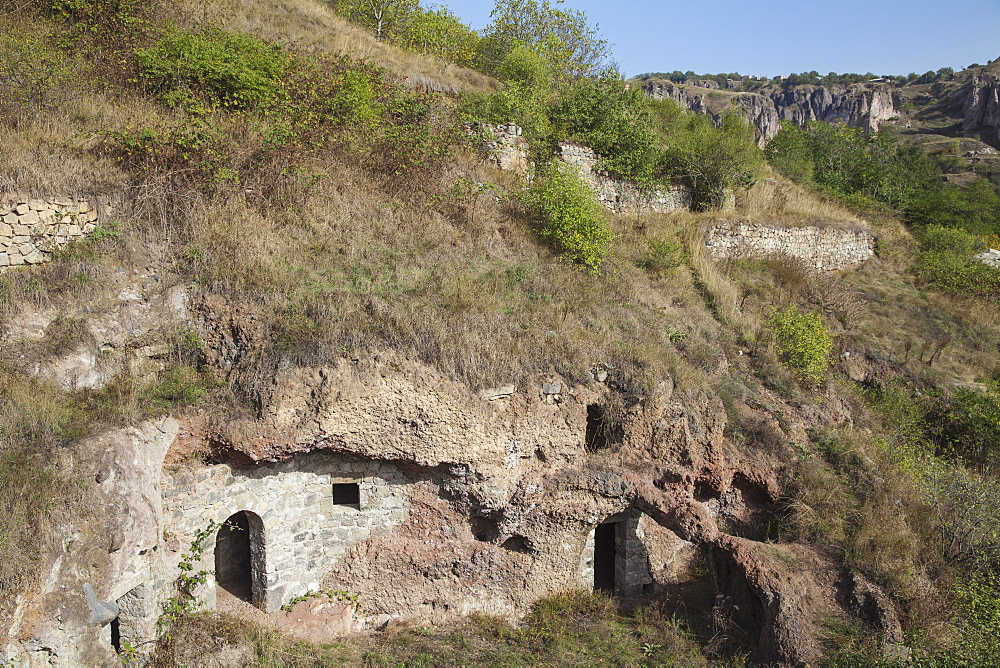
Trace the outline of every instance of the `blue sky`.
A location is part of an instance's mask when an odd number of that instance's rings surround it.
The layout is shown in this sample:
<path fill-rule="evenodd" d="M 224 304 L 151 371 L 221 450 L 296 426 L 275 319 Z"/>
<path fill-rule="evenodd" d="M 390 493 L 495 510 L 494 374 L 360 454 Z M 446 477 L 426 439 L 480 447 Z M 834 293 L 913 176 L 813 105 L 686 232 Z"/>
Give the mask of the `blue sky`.
<path fill-rule="evenodd" d="M 615 57 L 626 76 L 652 71 L 693 70 L 699 73 L 735 72 L 769 76 L 815 70 L 824 75 L 830 71 L 887 74 L 921 73 L 946 66 L 958 69 L 1000 57 L 1000 0 L 867 0 L 814 1 L 806 0 L 767 0 L 745 1 L 703 0 L 699 2 L 620 0 L 569 0 L 563 6 L 584 11 L 611 43 Z M 423 3 L 444 5 L 473 27 L 481 30 L 488 22 L 492 1 L 453 0 Z"/>

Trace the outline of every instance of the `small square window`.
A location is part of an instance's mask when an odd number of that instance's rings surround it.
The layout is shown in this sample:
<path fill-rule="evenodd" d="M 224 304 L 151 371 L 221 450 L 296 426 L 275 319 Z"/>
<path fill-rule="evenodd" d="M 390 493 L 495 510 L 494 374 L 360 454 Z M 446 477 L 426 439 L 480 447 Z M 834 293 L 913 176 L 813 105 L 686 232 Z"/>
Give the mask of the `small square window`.
<path fill-rule="evenodd" d="M 333 503 L 336 505 L 351 506 L 349 507 L 360 508 L 360 488 L 358 483 L 333 483 Z"/>

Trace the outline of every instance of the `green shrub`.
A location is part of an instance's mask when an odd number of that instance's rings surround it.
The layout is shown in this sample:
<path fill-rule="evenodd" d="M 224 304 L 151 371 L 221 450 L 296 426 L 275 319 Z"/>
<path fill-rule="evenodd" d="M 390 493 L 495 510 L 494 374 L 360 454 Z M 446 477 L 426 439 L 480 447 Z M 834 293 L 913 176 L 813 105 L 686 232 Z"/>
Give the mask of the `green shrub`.
<path fill-rule="evenodd" d="M 676 125 L 665 130 L 669 137 L 669 146 L 664 155 L 662 168 L 665 174 L 688 185 L 693 191 L 695 209 L 704 210 L 720 208 L 725 201 L 727 191 L 752 187 L 763 164 L 762 154 L 755 141 L 754 130 L 735 114 L 726 115 L 719 128 L 714 127 L 710 119 L 704 115 L 685 114 L 677 119 Z"/>
<path fill-rule="evenodd" d="M 934 225 L 958 228 L 976 235 L 1000 234 L 1000 193 L 995 186 L 985 179 L 979 178 L 966 189 L 953 185 L 945 185 L 924 190 L 915 196 L 907 213 L 907 220 L 916 225 Z"/>
<path fill-rule="evenodd" d="M 914 267 L 917 277 L 939 289 L 970 297 L 993 298 L 1000 294 L 1000 270 L 980 262 L 972 256 L 982 248 L 981 239 L 961 229 L 945 227 L 940 225 L 929 225 L 918 229 L 917 234 L 922 249 L 916 256 Z"/>
<path fill-rule="evenodd" d="M 775 336 L 779 353 L 783 360 L 796 374 L 800 380 L 813 383 L 822 382 L 830 362 L 830 353 L 832 346 L 832 338 L 824 323 L 820 313 L 800 313 L 791 305 L 780 311 L 776 311 L 771 317 L 769 323 Z"/>
<path fill-rule="evenodd" d="M 783 175 L 798 183 L 812 183 L 815 166 L 813 157 L 804 132 L 791 121 L 783 121 L 779 131 L 767 144 L 764 150 L 764 155 L 768 162 Z"/>
<path fill-rule="evenodd" d="M 261 108 L 272 106 L 287 96 L 281 82 L 291 62 L 278 46 L 268 44 L 249 36 L 210 28 L 193 34 L 172 28 L 165 30 L 156 46 L 137 50 L 135 54 L 141 78 L 150 84 L 168 104 L 185 107 L 190 110 L 206 110 L 214 107 L 236 109 Z"/>
<path fill-rule="evenodd" d="M 608 251 L 611 235 L 600 204 L 591 188 L 581 180 L 574 167 L 553 161 L 538 175 L 522 198 L 524 202 L 542 224 L 542 235 L 559 246 L 563 257 L 582 266 L 591 272 L 598 273 Z"/>
<path fill-rule="evenodd" d="M 580 142 L 592 148 L 602 159 L 602 167 L 627 178 L 642 182 L 650 182 L 654 177 L 661 151 L 646 101 L 640 89 L 627 87 L 624 81 L 617 78 L 576 80 L 565 92 L 551 110 L 550 116 L 556 137 Z"/>
<path fill-rule="evenodd" d="M 0 102 L 0 111 L 22 110 L 31 111 L 54 107 L 70 98 L 77 71 L 73 58 L 55 47 L 45 35 L 19 30 L 1 29 L 0 34 L 0 90 L 4 90 Z"/>
<path fill-rule="evenodd" d="M 1000 576 L 990 572 L 980 572 L 964 577 L 954 585 L 951 592 L 958 614 L 956 619 L 951 620 L 958 631 L 947 645 L 926 658 L 922 665 L 939 666 L 979 666 L 994 665 L 1000 650 Z"/>

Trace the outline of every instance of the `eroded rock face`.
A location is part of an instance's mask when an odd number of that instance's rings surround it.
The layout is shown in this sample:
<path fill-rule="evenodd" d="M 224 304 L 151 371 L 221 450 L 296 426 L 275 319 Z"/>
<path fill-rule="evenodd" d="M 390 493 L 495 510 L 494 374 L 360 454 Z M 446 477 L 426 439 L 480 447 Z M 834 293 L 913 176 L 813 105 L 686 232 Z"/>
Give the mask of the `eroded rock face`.
<path fill-rule="evenodd" d="M 1000 81 L 993 75 L 975 76 L 966 88 L 965 99 L 962 112 L 963 116 L 962 131 L 970 131 L 984 128 L 988 128 L 993 132 L 985 133 L 1000 141 Z"/>
<path fill-rule="evenodd" d="M 786 88 L 766 89 L 759 93 L 739 93 L 731 97 L 730 104 L 756 129 L 758 142 L 762 146 L 779 132 L 781 121 L 790 121 L 803 127 L 809 121 L 842 122 L 869 132 L 876 131 L 882 123 L 897 116 L 891 91 L 887 86 L 879 84 L 857 84 L 853 85 L 813 86 L 803 85 Z M 695 112 L 711 114 L 716 122 L 721 119 L 719 112 L 709 109 L 708 96 L 713 94 L 701 88 L 693 89 L 686 85 L 651 79 L 643 84 L 647 96 L 656 99 L 673 99 L 682 106 Z"/>
<path fill-rule="evenodd" d="M 782 492 L 782 460 L 768 449 L 739 447 L 725 436 L 726 412 L 717 397 L 677 393 L 668 381 L 623 411 L 613 439 L 595 442 L 587 425 L 616 391 L 598 379 L 579 385 L 554 376 L 538 376 L 521 386 L 480 396 L 428 366 L 387 352 L 368 360 L 343 360 L 321 367 L 277 367 L 259 380 L 257 413 L 210 418 L 194 414 L 101 435 L 82 447 L 87 460 L 76 469 L 93 479 L 85 491 L 86 512 L 59 531 L 64 543 L 54 551 L 40 594 L 21 602 L 5 657 L 19 664 L 93 665 L 112 661 L 110 624 L 92 623 L 81 585 L 91 583 L 98 599 L 117 606 L 119 639 L 139 646 L 152 638 L 162 606 L 173 595 L 181 560 L 208 574 L 194 594 L 205 608 L 252 604 L 272 614 L 297 597 L 324 587 L 357 595 L 364 606 L 357 615 L 341 615 L 338 630 L 378 627 L 395 618 L 441 621 L 476 611 L 519 616 L 539 597 L 572 588 L 603 588 L 621 596 L 656 595 L 676 581 L 696 554 L 708 561 L 716 585 L 721 613 L 757 642 L 755 660 L 799 664 L 813 662 L 821 655 L 811 624 L 837 604 L 814 554 L 801 547 L 769 544 L 753 532 L 755 513 L 765 512 Z M 233 378 L 256 369 L 257 322 L 214 298 L 199 301 L 197 327 L 207 347 L 209 364 Z M 203 552 L 191 547 L 201 536 Z"/>

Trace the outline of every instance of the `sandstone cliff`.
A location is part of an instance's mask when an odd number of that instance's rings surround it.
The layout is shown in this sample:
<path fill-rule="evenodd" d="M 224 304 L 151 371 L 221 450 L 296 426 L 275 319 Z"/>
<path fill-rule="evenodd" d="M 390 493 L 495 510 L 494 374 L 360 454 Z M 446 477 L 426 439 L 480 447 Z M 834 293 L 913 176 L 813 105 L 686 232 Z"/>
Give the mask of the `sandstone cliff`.
<path fill-rule="evenodd" d="M 756 128 L 759 143 L 763 145 L 779 131 L 781 121 L 790 121 L 801 126 L 810 121 L 843 122 L 870 132 L 877 130 L 879 125 L 897 115 L 890 88 L 882 84 L 870 84 L 819 86 L 803 85 L 786 88 L 778 86 L 769 87 L 755 93 L 726 93 L 708 90 L 704 88 L 660 80 L 649 80 L 643 83 L 647 96 L 656 99 L 672 99 L 688 109 L 718 118 L 729 110 L 735 110 Z"/>
<path fill-rule="evenodd" d="M 963 120 L 962 125 L 962 131 L 981 131 L 985 138 L 1000 142 L 1000 79 L 993 75 L 975 76 L 964 89 L 964 101 L 962 111 Z"/>

